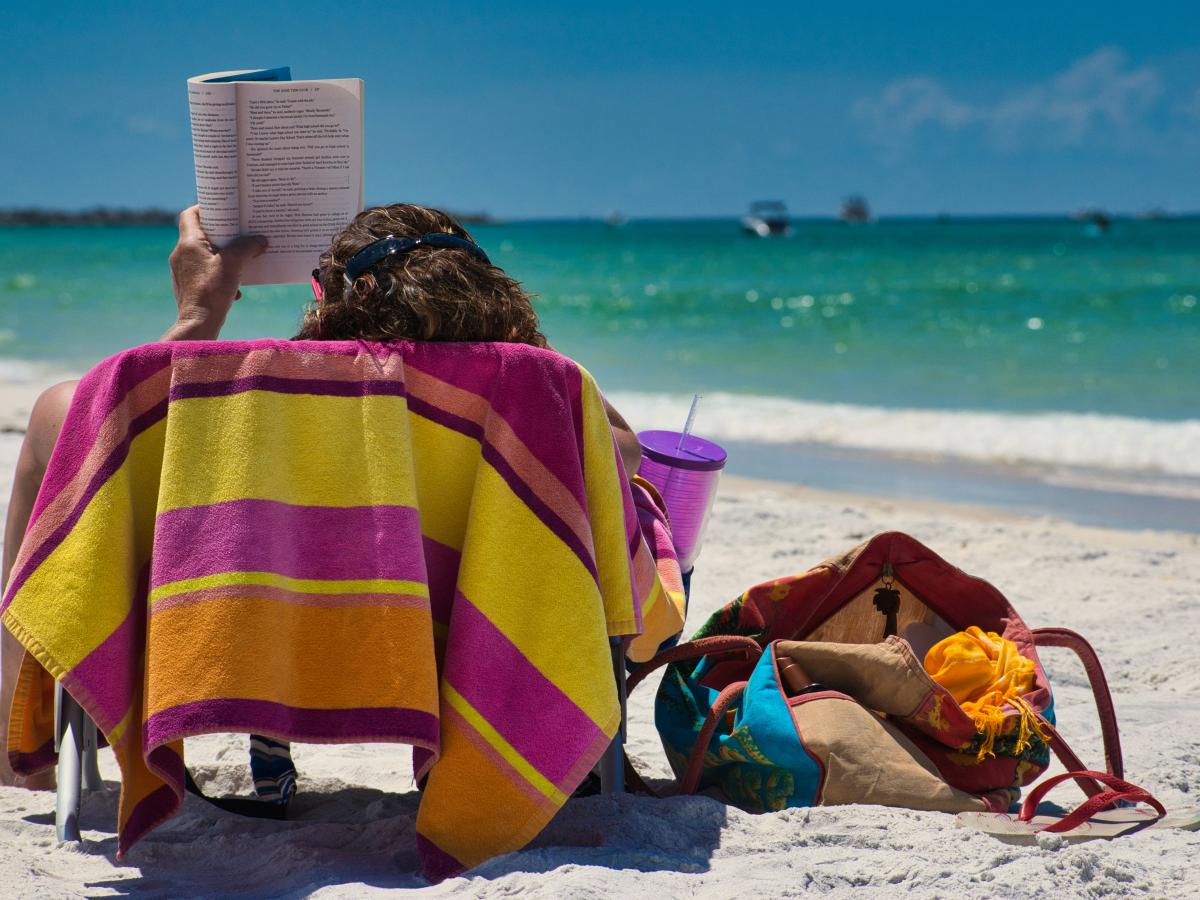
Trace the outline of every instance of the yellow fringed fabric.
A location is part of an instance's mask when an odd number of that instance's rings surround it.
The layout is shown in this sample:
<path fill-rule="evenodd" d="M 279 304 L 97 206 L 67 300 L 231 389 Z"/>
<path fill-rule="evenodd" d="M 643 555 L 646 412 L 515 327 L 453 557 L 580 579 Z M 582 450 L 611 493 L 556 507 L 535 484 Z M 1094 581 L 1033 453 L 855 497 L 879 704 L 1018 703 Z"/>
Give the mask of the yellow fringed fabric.
<path fill-rule="evenodd" d="M 994 632 L 984 632 L 975 625 L 963 631 L 953 634 L 933 646 L 925 656 L 924 667 L 934 681 L 945 688 L 972 719 L 984 739 L 978 751 L 977 761 L 993 755 L 996 738 L 1004 733 L 1008 718 L 1003 709 L 1006 704 L 1019 713 L 1016 753 L 1026 750 L 1034 733 L 1046 740 L 1036 714 L 1021 697 L 1034 687 L 1035 667 L 1033 662 L 1021 655 L 1016 645 Z"/>

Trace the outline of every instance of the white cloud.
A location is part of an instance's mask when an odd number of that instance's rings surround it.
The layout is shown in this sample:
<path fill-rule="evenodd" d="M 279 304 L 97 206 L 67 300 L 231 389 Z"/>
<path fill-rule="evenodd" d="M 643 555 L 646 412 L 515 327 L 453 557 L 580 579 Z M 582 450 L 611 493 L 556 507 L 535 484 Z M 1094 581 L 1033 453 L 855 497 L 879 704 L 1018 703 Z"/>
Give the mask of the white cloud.
<path fill-rule="evenodd" d="M 856 119 L 865 126 L 871 139 L 895 150 L 907 145 L 915 133 L 925 126 L 933 125 L 949 131 L 956 131 L 971 123 L 975 117 L 975 113 L 968 104 L 953 99 L 935 79 L 928 77 L 915 77 L 890 83 L 877 98 L 861 98 L 854 104 L 853 113 Z"/>
<path fill-rule="evenodd" d="M 1094 140 L 1125 136 L 1145 118 L 1163 94 L 1163 84 L 1157 72 L 1149 67 L 1129 68 L 1126 53 L 1118 48 L 1107 46 L 1077 61 L 1046 84 L 1036 85 L 1003 100 L 986 115 L 991 135 L 1001 149 L 1018 149 L 1031 145 L 1075 146 Z"/>
<path fill-rule="evenodd" d="M 973 102 L 955 97 L 935 79 L 928 77 L 907 78 L 887 85 L 877 97 L 860 98 L 851 111 L 867 137 L 891 156 L 910 146 L 922 129 L 935 128 L 944 133 L 964 132 L 980 136 L 998 152 L 1061 148 L 1088 145 L 1123 151 L 1147 145 L 1153 139 L 1151 118 L 1161 109 L 1166 88 L 1159 72 L 1150 66 L 1132 67 L 1123 49 L 1103 46 L 1046 81 L 1029 85 L 993 99 Z M 1194 103 L 1200 113 L 1200 90 Z"/>

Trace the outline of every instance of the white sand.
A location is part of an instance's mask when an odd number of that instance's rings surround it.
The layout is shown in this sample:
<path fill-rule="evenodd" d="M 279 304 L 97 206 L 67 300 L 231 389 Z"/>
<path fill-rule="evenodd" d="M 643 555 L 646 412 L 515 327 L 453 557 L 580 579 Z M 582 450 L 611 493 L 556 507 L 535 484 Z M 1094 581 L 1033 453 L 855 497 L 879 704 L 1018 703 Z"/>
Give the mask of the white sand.
<path fill-rule="evenodd" d="M 356 897 L 415 889 L 430 895 L 553 897 L 774 897 L 813 893 L 962 897 L 1150 895 L 1183 897 L 1200 895 L 1200 833 L 1149 832 L 1115 841 L 1066 846 L 1058 838 L 1021 848 L 955 826 L 954 816 L 870 807 L 802 809 L 755 817 L 703 796 L 657 800 L 640 797 L 574 800 L 530 847 L 435 887 L 420 879 L 413 839 L 417 795 L 411 783 L 408 748 L 379 746 L 297 747 L 302 781 L 293 821 L 270 824 L 224 815 L 189 796 L 181 814 L 137 845 L 123 864 L 114 862 L 117 771 L 107 750 L 100 756 L 109 791 L 84 798 L 82 845 L 55 846 L 52 794 L 0 787 L 0 896 L 94 896 L 129 893 L 151 897 L 229 895 Z M 1107 668 L 1123 730 L 1127 773 L 1171 807 L 1200 805 L 1200 537 L 1098 530 L 931 504 L 900 504 L 727 479 L 694 587 L 690 630 L 751 583 L 803 570 L 883 529 L 906 530 L 961 567 L 998 585 L 1032 626 L 1059 625 L 1076 629 L 1093 641 Z M 1045 652 L 1062 730 L 1087 763 L 1101 765 L 1099 730 L 1086 679 L 1068 651 Z M 244 736 L 211 736 L 188 742 L 188 761 L 212 792 L 249 791 Z M 668 773 L 651 719 L 654 684 L 647 683 L 631 702 L 631 750 L 653 774 Z M 0 435 L 0 478 L 8 478 L 17 441 Z M 1065 806 L 1081 798 L 1073 785 L 1063 785 L 1053 798 Z"/>

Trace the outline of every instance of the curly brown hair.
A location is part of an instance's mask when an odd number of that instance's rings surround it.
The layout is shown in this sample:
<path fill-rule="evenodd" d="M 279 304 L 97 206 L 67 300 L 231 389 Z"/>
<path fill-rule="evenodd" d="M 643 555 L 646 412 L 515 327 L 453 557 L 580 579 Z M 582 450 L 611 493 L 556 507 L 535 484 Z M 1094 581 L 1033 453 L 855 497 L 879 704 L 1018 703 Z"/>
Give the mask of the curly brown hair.
<path fill-rule="evenodd" d="M 421 246 L 407 253 L 390 256 L 346 285 L 344 277 L 345 265 L 355 253 L 372 242 L 388 236 L 416 237 L 437 231 L 473 240 L 465 228 L 444 211 L 410 204 L 395 204 L 365 209 L 334 238 L 328 250 L 320 256 L 320 280 L 324 298 L 307 306 L 296 340 L 363 340 L 384 342 L 399 339 L 426 341 L 496 341 L 547 347 L 530 295 L 501 269 L 464 250 Z"/>

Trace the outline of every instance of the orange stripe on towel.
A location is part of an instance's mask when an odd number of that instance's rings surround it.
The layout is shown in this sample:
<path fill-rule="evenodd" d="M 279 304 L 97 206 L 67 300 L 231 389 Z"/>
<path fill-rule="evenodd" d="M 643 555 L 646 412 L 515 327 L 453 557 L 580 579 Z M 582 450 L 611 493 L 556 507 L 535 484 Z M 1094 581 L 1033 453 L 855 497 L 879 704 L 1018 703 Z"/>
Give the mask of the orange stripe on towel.
<path fill-rule="evenodd" d="M 425 791 L 427 795 L 436 792 L 439 803 L 422 803 L 417 816 L 417 831 L 469 868 L 493 856 L 519 849 L 535 836 L 559 807 L 539 794 L 513 769 L 447 704 L 442 705 L 443 755 L 431 770 Z M 471 821 L 475 826 L 473 835 L 461 828 L 462 821 Z"/>
<path fill-rule="evenodd" d="M 253 603 L 227 597 L 153 612 L 149 625 L 147 668 L 156 675 L 148 684 L 145 716 L 187 703 L 212 698 L 264 699 L 302 708 L 335 709 L 390 706 L 419 709 L 436 714 L 438 705 L 429 609 L 398 606 L 307 607 L 261 599 Z M 206 635 L 208 642 L 197 643 L 196 634 Z M 221 648 L 217 658 L 209 641 Z"/>

